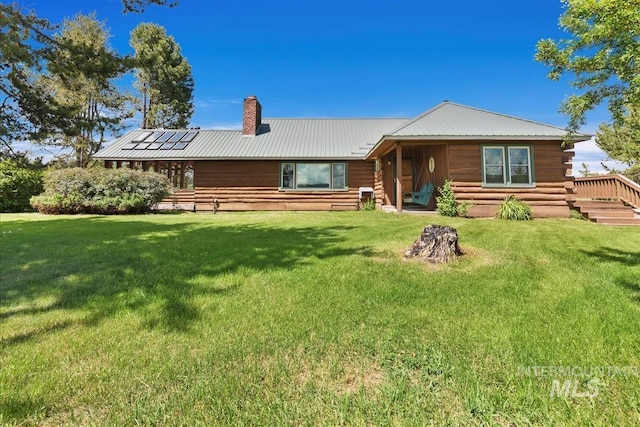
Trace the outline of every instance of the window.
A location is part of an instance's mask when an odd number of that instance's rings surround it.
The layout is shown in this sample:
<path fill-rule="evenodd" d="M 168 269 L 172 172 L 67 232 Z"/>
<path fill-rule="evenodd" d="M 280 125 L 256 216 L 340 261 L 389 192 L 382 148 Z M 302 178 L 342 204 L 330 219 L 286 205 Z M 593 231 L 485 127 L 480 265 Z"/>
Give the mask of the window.
<path fill-rule="evenodd" d="M 482 146 L 482 163 L 483 185 L 488 186 L 530 186 L 535 185 L 532 167 L 533 163 L 532 158 L 532 150 L 530 146 L 505 146 Z"/>
<path fill-rule="evenodd" d="M 504 147 L 484 147 L 484 170 L 485 174 L 484 178 L 484 182 L 488 184 L 505 184 L 504 152 Z"/>
<path fill-rule="evenodd" d="M 310 190 L 343 190 L 347 188 L 346 171 L 347 170 L 346 163 L 301 163 L 287 162 L 281 164 L 280 188 L 285 190 L 287 189 Z"/>

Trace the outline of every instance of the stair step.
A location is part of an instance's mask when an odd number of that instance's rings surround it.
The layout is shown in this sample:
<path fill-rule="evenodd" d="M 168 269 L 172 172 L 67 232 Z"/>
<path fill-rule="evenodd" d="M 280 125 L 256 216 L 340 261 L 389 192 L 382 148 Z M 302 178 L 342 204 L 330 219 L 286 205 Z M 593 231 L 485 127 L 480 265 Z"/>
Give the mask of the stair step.
<path fill-rule="evenodd" d="M 615 202 L 595 202 L 591 201 L 587 202 L 579 202 L 577 201 L 573 203 L 575 207 L 583 209 L 611 209 L 624 208 L 628 207 L 621 201 Z"/>
<path fill-rule="evenodd" d="M 620 209 L 616 210 L 581 210 L 582 214 L 587 216 L 590 218 L 607 217 L 612 218 L 610 217 L 625 218 L 634 218 L 634 212 L 629 209 Z"/>
<path fill-rule="evenodd" d="M 608 217 L 599 217 L 595 218 L 595 222 L 599 224 L 616 225 L 640 225 L 640 218 L 630 218 Z"/>

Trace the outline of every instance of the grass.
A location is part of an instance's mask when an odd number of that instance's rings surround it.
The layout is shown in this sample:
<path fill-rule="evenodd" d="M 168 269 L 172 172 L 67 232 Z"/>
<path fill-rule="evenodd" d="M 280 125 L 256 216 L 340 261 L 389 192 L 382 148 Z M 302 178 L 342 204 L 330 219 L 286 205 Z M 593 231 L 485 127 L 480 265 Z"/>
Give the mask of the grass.
<path fill-rule="evenodd" d="M 610 227 L 573 220 L 539 220 L 520 222 L 398 215 L 377 212 L 199 214 L 119 216 L 44 216 L 32 214 L 1 214 L 0 281 L 0 424 L 26 425 L 639 425 L 640 421 L 640 233 L 634 228 Z M 402 260 L 402 254 L 429 222 L 457 227 L 465 257 L 440 268 Z M 596 397 L 550 397 L 553 380 L 577 380 L 580 393 L 596 375 L 600 381 Z M 530 366 L 599 368 L 613 366 L 627 370 L 582 376 L 522 373 Z"/>

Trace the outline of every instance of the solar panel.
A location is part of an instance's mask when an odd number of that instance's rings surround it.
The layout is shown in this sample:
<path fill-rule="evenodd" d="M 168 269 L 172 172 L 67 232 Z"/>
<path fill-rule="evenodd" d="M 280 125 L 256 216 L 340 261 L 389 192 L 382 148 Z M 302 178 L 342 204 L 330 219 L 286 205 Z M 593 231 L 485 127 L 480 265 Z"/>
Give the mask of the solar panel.
<path fill-rule="evenodd" d="M 184 142 L 178 142 L 173 148 L 173 149 L 178 150 L 182 150 L 186 148 L 189 144 L 190 143 Z"/>
<path fill-rule="evenodd" d="M 167 141 L 170 142 L 178 142 L 188 133 L 185 131 L 178 131 Z"/>
<path fill-rule="evenodd" d="M 191 142 L 195 137 L 198 133 L 197 131 L 189 131 L 181 139 L 180 142 Z"/>
<path fill-rule="evenodd" d="M 174 144 L 175 143 L 165 143 L 159 148 L 162 150 L 169 150 L 173 148 Z"/>
<path fill-rule="evenodd" d="M 155 131 L 144 141 L 147 142 L 154 142 L 164 134 L 164 132 L 162 131 Z"/>
<path fill-rule="evenodd" d="M 137 150 L 143 150 L 148 148 L 150 144 L 151 143 L 140 143 L 134 148 Z"/>
<path fill-rule="evenodd" d="M 143 141 L 153 133 L 154 132 L 148 131 L 142 133 L 133 139 L 133 141 L 141 142 Z"/>
<path fill-rule="evenodd" d="M 167 142 L 173 135 L 174 137 L 175 132 L 164 132 L 164 134 L 158 138 L 157 138 L 155 142 Z"/>
<path fill-rule="evenodd" d="M 149 150 L 156 150 L 160 148 L 163 144 L 164 143 L 152 143 L 146 148 Z"/>
<path fill-rule="evenodd" d="M 124 150 L 130 150 L 135 148 L 138 144 L 137 142 L 126 143 L 122 148 Z"/>

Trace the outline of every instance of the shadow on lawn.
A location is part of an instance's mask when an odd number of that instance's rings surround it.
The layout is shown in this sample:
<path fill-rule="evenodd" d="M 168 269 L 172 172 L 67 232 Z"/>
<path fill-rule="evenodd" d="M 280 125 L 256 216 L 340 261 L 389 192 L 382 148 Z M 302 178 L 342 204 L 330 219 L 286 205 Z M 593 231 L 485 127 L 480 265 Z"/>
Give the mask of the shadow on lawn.
<path fill-rule="evenodd" d="M 90 326 L 123 310 L 141 313 L 148 327 L 185 332 L 200 316 L 200 310 L 193 300 L 201 296 L 223 296 L 235 292 L 248 276 L 258 271 L 290 270 L 319 259 L 358 255 L 371 256 L 374 252 L 366 247 L 346 245 L 346 233 L 358 227 L 337 226 L 331 227 L 288 227 L 284 225 L 273 226 L 263 223 L 232 225 L 216 223 L 198 223 L 160 224 L 143 220 L 114 221 L 101 217 L 80 217 L 70 219 L 24 222 L 18 224 L 24 235 L 14 237 L 11 245 L 2 250 L 3 264 L 1 275 L 0 299 L 4 308 L 0 314 L 0 321 L 19 315 L 35 315 L 53 310 L 82 310 L 88 312 L 82 323 Z M 41 334 L 37 332 L 16 331 L 14 336 L 1 339 L 4 345 L 26 341 Z M 46 306 L 23 306 L 24 301 L 34 301 L 53 300 Z"/>
<path fill-rule="evenodd" d="M 618 263 L 624 266 L 633 267 L 640 266 L 640 251 L 635 252 L 608 247 L 601 247 L 594 250 L 580 250 L 583 254 L 596 259 L 601 262 L 613 262 Z M 615 284 L 629 292 L 632 300 L 640 305 L 640 275 L 631 276 L 629 271 L 626 275 L 619 277 L 615 280 Z"/>
<path fill-rule="evenodd" d="M 640 276 L 636 276 L 634 280 L 634 278 L 621 277 L 617 279 L 615 283 L 622 288 L 626 290 L 631 293 L 632 300 L 638 304 L 640 304 Z"/>
<path fill-rule="evenodd" d="M 578 250 L 583 254 L 591 258 L 595 258 L 602 262 L 614 262 L 631 267 L 640 265 L 640 251 L 635 251 L 621 250 L 616 248 L 606 247 L 603 246 L 593 250 Z"/>

